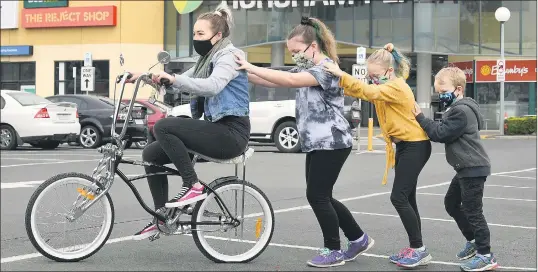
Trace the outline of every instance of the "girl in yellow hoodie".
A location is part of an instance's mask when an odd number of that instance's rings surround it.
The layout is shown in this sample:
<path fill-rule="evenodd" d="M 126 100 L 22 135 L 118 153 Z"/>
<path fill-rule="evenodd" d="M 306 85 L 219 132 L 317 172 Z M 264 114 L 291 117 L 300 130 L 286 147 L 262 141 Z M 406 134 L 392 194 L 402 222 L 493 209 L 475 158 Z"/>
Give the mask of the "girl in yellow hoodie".
<path fill-rule="evenodd" d="M 395 49 L 393 45 L 389 43 L 385 47 L 374 52 L 367 60 L 368 79 L 374 84 L 367 84 L 344 72 L 334 63 L 325 63 L 325 69 L 335 75 L 340 77 L 339 85 L 344 89 L 344 94 L 372 102 L 375 106 L 379 122 L 386 144 L 387 158 L 385 171 L 382 183 L 386 183 L 389 168 L 395 167 L 395 173 L 394 182 L 390 199 L 401 219 L 409 238 L 410 246 L 391 256 L 390 261 L 404 267 L 414 267 L 429 263 L 432 257 L 427 251 L 422 241 L 421 230 L 421 223 L 416 201 L 416 191 L 418 176 L 431 155 L 431 144 L 426 134 L 420 126 L 412 113 L 415 103 L 415 99 L 411 89 L 405 81 L 409 74 L 409 60 Z M 396 153 L 395 155 L 392 145 L 393 141 L 396 145 Z"/>

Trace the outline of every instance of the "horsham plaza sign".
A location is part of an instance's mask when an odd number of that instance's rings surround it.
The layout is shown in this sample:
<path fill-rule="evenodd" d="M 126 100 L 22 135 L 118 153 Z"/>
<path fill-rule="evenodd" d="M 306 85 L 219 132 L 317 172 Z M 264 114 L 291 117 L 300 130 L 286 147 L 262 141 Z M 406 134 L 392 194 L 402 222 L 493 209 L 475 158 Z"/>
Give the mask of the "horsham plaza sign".
<path fill-rule="evenodd" d="M 303 6 L 304 7 L 326 6 L 345 5 L 346 3 L 349 5 L 353 5 L 357 2 L 363 2 L 368 5 L 370 1 L 352 0 L 328 0 L 324 1 L 316 0 L 281 0 L 269 1 L 265 0 L 251 1 L 246 0 L 246 1 L 240 0 L 242 1 L 233 1 L 232 7 L 235 9 L 249 9 L 258 8 L 260 9 L 265 7 L 272 8 L 283 8 Z M 384 0 L 383 3 L 399 3 L 404 2 L 403 0 Z"/>

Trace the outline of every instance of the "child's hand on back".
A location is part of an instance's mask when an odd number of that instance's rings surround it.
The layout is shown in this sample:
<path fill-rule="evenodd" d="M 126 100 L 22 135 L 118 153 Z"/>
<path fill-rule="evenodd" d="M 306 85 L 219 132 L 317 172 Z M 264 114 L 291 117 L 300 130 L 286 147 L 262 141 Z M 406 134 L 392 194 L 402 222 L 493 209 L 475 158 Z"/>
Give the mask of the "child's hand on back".
<path fill-rule="evenodd" d="M 415 102 L 414 107 L 412 110 L 413 114 L 416 116 L 420 114 L 421 112 L 422 114 L 421 109 L 417 102 Z"/>

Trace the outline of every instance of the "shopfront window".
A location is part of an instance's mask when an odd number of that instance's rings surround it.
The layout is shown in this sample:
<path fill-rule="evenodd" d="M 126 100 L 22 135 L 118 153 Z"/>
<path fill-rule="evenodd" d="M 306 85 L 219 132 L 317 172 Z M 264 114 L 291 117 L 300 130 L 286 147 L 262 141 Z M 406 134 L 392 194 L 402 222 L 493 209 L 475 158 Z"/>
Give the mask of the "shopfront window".
<path fill-rule="evenodd" d="M 84 61 L 64 61 L 66 62 L 57 61 L 55 64 L 55 88 L 54 93 L 55 95 L 70 94 L 82 94 L 80 80 L 80 71 Z M 109 60 L 93 60 L 93 67 L 95 67 L 95 84 L 94 82 L 95 90 L 88 93 L 95 95 L 108 97 L 110 93 L 109 84 Z M 73 78 L 73 68 L 76 67 L 76 79 Z M 75 84 L 76 86 L 76 92 L 75 89 Z"/>
<path fill-rule="evenodd" d="M 460 1 L 459 24 L 459 48 L 458 52 L 465 54 L 479 54 L 479 32 L 480 10 L 480 1 Z"/>
<path fill-rule="evenodd" d="M 505 82 L 505 109 L 506 115 L 510 117 L 515 116 L 521 116 L 536 113 L 536 107 L 535 103 L 529 103 L 531 99 L 529 99 L 531 92 L 536 92 L 535 85 L 537 83 L 521 82 Z M 493 83 L 475 83 L 476 92 L 476 96 L 475 98 L 480 105 L 480 109 L 488 125 L 488 129 L 499 129 L 500 99 L 500 85 L 497 81 Z"/>
<path fill-rule="evenodd" d="M 12 90 L 20 90 L 26 86 L 35 86 L 36 84 L 36 62 L 5 62 L 1 64 L 1 89 Z M 35 91 L 35 87 L 33 88 Z"/>
<path fill-rule="evenodd" d="M 410 0 L 403 3 L 398 2 L 394 3 L 385 3 L 382 1 L 370 1 L 371 5 L 373 5 L 372 20 L 373 39 L 372 44 L 375 47 L 382 47 L 387 43 L 394 43 L 399 48 L 407 51 L 411 50 L 413 37 L 412 33 L 413 23 L 412 15 L 413 11 L 413 4 Z"/>
<path fill-rule="evenodd" d="M 521 15 L 520 19 L 521 33 L 521 47 L 522 55 L 529 56 L 536 56 L 537 36 L 537 1 L 521 1 Z"/>

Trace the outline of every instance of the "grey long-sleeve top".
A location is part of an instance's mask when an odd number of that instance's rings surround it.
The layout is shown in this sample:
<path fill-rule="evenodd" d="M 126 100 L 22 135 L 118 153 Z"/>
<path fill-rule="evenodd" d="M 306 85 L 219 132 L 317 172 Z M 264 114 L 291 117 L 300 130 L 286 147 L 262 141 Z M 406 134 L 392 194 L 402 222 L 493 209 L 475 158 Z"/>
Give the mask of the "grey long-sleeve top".
<path fill-rule="evenodd" d="M 229 45 L 216 53 L 211 60 L 214 68 L 211 74 L 208 78 L 192 78 L 194 67 L 193 67 L 180 75 L 175 75 L 175 81 L 173 85 L 173 93 L 186 92 L 199 96 L 208 97 L 214 96 L 221 92 L 229 82 L 239 75 L 239 71 L 235 69 L 239 66 L 235 60 L 234 52 L 244 57 L 244 52 L 236 48 L 232 45 Z"/>

